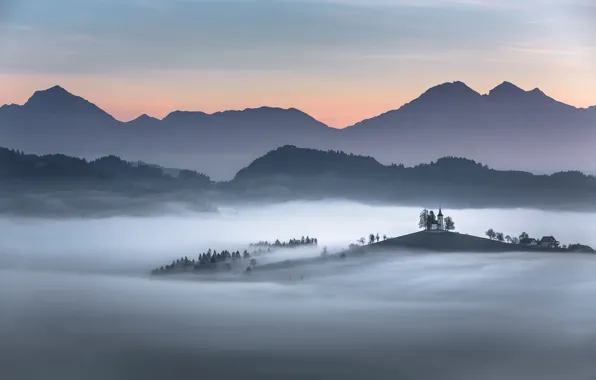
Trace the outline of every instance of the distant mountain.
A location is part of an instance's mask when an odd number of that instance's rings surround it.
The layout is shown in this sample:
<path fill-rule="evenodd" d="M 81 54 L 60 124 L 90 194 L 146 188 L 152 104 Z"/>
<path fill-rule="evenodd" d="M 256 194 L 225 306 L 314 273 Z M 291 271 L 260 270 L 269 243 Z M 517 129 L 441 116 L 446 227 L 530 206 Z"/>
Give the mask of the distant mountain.
<path fill-rule="evenodd" d="M 322 151 L 291 146 L 284 146 L 266 154 L 238 172 L 232 183 L 235 189 L 242 189 L 243 194 L 252 193 L 257 198 L 267 195 L 274 198 L 281 197 L 286 199 L 338 197 L 375 202 L 386 202 L 406 204 L 442 204 L 451 207 L 527 207 L 573 209 L 583 208 L 594 209 L 593 199 L 596 195 L 596 178 L 574 171 L 557 173 L 550 175 L 540 175 L 519 171 L 498 171 L 466 158 L 444 157 L 434 162 L 408 167 L 401 165 L 384 165 L 372 158 L 335 151 Z"/>
<path fill-rule="evenodd" d="M 59 152 L 91 159 L 112 154 L 125 158 L 154 162 L 166 167 L 181 167 L 205 172 L 217 179 L 229 179 L 246 163 L 275 148 L 287 144 L 324 150 L 331 149 L 373 156 L 381 163 L 401 162 L 409 166 L 447 156 L 464 156 L 483 161 L 495 167 L 521 169 L 546 172 L 575 168 L 596 174 L 596 157 L 592 157 L 591 141 L 596 141 L 596 108 L 579 109 L 554 100 L 538 89 L 526 91 L 506 81 L 484 95 L 458 81 L 432 87 L 417 98 L 399 108 L 341 130 L 331 128 L 300 110 L 265 107 L 209 114 L 196 111 L 174 111 L 162 120 L 143 115 L 131 122 L 120 122 L 92 103 L 57 86 L 36 93 L 23 105 L 0 106 L 0 139 L 4 145 L 40 154 Z"/>
<path fill-rule="evenodd" d="M 157 126 L 161 123 L 160 119 L 149 116 L 147 114 L 143 114 L 137 118 L 126 123 L 126 124 L 140 127 L 147 126 L 151 127 L 152 126 Z"/>

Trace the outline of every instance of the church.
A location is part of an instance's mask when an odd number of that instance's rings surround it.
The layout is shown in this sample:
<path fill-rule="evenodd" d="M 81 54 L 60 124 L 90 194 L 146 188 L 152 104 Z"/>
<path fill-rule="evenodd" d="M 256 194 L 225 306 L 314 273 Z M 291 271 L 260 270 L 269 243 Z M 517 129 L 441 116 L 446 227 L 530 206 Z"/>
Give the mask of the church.
<path fill-rule="evenodd" d="M 429 231 L 446 231 L 445 227 L 444 218 L 441 208 L 440 207 L 439 212 L 436 216 L 432 210 L 430 211 L 426 220 L 426 230 Z"/>

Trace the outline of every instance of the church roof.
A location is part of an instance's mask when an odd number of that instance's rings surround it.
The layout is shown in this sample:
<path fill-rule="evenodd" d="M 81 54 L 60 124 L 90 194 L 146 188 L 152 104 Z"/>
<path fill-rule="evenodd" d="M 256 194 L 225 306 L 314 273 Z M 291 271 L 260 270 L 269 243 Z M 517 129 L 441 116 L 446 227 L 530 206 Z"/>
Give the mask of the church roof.
<path fill-rule="evenodd" d="M 546 243 L 552 243 L 556 242 L 556 239 L 552 236 L 544 236 L 541 240 L 541 242 Z"/>

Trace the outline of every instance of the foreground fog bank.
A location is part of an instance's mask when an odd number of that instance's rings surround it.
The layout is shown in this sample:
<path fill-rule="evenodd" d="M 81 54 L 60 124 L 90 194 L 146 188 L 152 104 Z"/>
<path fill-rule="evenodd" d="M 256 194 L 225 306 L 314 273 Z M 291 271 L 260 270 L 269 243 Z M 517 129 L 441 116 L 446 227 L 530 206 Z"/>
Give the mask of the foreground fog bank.
<path fill-rule="evenodd" d="M 596 372 L 596 308 L 591 301 L 596 295 L 596 260 L 587 254 L 570 257 L 523 254 L 490 255 L 482 254 L 410 254 L 356 267 L 333 268 L 301 281 L 278 283 L 266 281 L 222 282 L 165 281 L 120 276 L 38 273 L 9 270 L 0 271 L 0 365 L 2 377 L 24 379 L 139 379 L 201 376 L 214 379 L 256 378 L 403 379 L 593 379 Z"/>
<path fill-rule="evenodd" d="M 431 254 L 391 252 L 292 270 L 273 270 L 236 277 L 237 281 L 184 281 L 156 280 L 144 274 L 150 269 L 184 255 L 191 256 L 208 249 L 240 249 L 250 242 L 311 236 L 319 239 L 319 248 L 274 253 L 262 259 L 270 262 L 319 254 L 323 244 L 337 250 L 372 232 L 396 236 L 416 230 L 419 209 L 363 206 L 351 203 L 293 203 L 271 206 L 249 206 L 223 210 L 220 215 L 171 214 L 158 218 L 113 218 L 96 220 L 0 219 L 0 379 L 145 379 L 182 378 L 233 379 L 244 378 L 271 379 L 476 379 L 594 379 L 596 375 L 596 308 L 592 300 L 596 298 L 596 255 L 520 253 L 498 254 Z M 567 214 L 517 210 L 445 210 L 461 232 L 480 235 L 489 228 L 511 234 L 554 235 L 563 243 L 578 242 L 596 246 L 590 230 L 596 219 L 594 214 Z"/>
<path fill-rule="evenodd" d="M 4 233 L 0 242 L 0 265 L 19 265 L 23 267 L 41 269 L 48 268 L 91 271 L 141 273 L 183 256 L 194 257 L 210 248 L 218 250 L 229 249 L 244 249 L 248 243 L 264 240 L 287 240 L 308 235 L 319 239 L 319 252 L 323 245 L 333 249 L 344 248 L 361 237 L 367 238 L 371 232 L 392 237 L 416 231 L 420 208 L 388 207 L 376 207 L 346 202 L 323 202 L 301 203 L 294 202 L 267 206 L 245 206 L 222 208 L 219 214 L 168 213 L 158 217 L 116 217 L 101 219 L 62 219 L 0 218 L 0 230 Z M 450 210 L 446 208 L 444 213 L 453 217 L 458 231 L 480 236 L 489 228 L 516 236 L 524 231 L 533 236 L 554 235 L 562 244 L 581 243 L 596 247 L 596 239 L 591 227 L 596 224 L 596 214 L 548 212 L 529 210 Z M 285 258 L 318 254 L 318 250 L 301 250 L 285 254 Z"/>

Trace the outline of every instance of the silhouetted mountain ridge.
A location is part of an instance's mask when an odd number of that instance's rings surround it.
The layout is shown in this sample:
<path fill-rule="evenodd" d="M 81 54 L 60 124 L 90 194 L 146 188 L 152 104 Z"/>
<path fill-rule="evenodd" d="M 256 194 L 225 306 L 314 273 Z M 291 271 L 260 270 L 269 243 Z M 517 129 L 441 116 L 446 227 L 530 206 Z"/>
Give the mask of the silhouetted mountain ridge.
<path fill-rule="evenodd" d="M 119 122 L 95 105 L 57 86 L 34 94 L 24 106 L 14 105 L 0 107 L 0 136 L 4 145 L 41 154 L 56 151 L 83 157 L 95 157 L 112 153 L 172 167 L 193 165 L 193 169 L 223 178 L 230 178 L 249 160 L 279 146 L 293 145 L 325 150 L 331 149 L 371 156 L 384 163 L 399 161 L 412 165 L 446 156 L 467 156 L 494 166 L 532 170 L 561 170 L 573 167 L 596 174 L 596 157 L 589 157 L 592 151 L 590 141 L 596 140 L 596 108 L 579 109 L 554 100 L 538 89 L 526 91 L 509 82 L 503 82 L 483 96 L 459 80 L 432 87 L 415 99 L 399 108 L 363 121 L 343 130 L 337 130 L 294 108 L 263 107 L 209 114 L 198 111 L 174 111 L 161 120 L 144 115 L 127 123 Z M 215 168 L 209 164 L 212 157 L 228 157 Z"/>
<path fill-rule="evenodd" d="M 22 107 L 25 112 L 47 114 L 73 114 L 92 117 L 101 117 L 111 121 L 113 117 L 94 104 L 79 96 L 74 95 L 59 86 L 55 86 L 46 90 L 36 91 Z"/>

